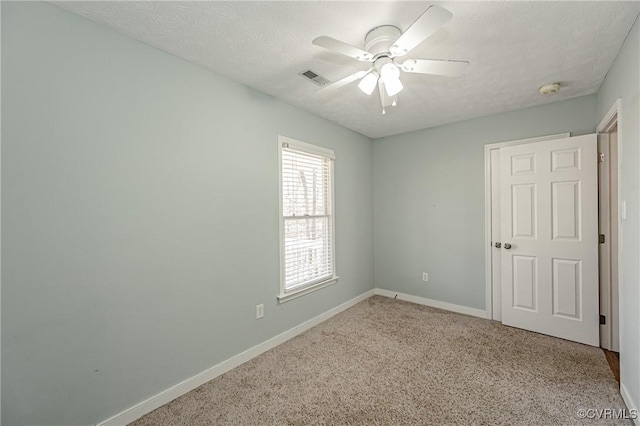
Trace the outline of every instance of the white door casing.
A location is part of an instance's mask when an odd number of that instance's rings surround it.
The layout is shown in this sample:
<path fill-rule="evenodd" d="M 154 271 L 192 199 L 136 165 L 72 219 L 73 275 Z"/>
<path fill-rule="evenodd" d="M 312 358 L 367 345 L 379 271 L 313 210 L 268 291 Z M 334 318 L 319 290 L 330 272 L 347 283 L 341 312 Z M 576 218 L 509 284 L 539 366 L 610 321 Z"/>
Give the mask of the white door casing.
<path fill-rule="evenodd" d="M 599 165 L 598 188 L 599 186 L 599 231 L 605 238 L 599 245 L 599 292 L 600 296 L 599 303 L 600 315 L 603 315 L 610 323 L 612 318 L 611 311 L 612 299 L 612 292 L 610 291 L 611 281 L 610 259 L 611 255 L 611 235 L 610 226 L 611 222 L 609 200 L 609 175 L 610 173 L 608 161 L 601 161 Z M 600 324 L 600 346 L 605 349 L 612 351 L 611 324 Z M 598 140 L 598 153 L 608 159 L 610 157 L 609 150 L 609 136 L 606 132 L 597 134 Z"/>
<path fill-rule="evenodd" d="M 500 195 L 501 188 L 500 181 L 500 149 L 495 149 L 490 151 L 491 170 L 490 183 L 491 190 L 490 194 L 491 198 L 491 220 L 490 224 L 491 228 L 491 248 L 492 294 L 492 319 L 501 321 L 502 317 L 501 306 L 502 301 L 501 280 L 501 255 L 499 246 L 501 240 Z"/>
<path fill-rule="evenodd" d="M 504 324 L 595 346 L 599 345 L 598 247 L 597 148 L 596 134 L 528 144 L 501 149 L 501 208 L 502 320 Z"/>
<path fill-rule="evenodd" d="M 598 133 L 598 151 L 604 156 L 599 163 L 599 218 L 600 234 L 604 237 L 599 246 L 600 262 L 600 313 L 606 321 L 600 324 L 600 344 L 602 348 L 619 353 L 619 293 L 618 254 L 619 250 L 618 225 L 619 216 L 618 203 L 618 174 L 617 119 L 617 115 L 614 115 L 613 120 Z"/>

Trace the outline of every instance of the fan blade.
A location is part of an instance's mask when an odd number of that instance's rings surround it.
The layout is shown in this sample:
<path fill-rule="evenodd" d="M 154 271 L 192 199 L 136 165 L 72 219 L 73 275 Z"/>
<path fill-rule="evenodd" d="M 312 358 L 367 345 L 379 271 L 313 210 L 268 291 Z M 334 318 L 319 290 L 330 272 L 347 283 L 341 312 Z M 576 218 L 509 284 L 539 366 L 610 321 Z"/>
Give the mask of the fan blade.
<path fill-rule="evenodd" d="M 364 71 L 359 71 L 355 73 L 334 82 L 324 86 L 315 93 L 327 93 L 334 90 L 338 89 L 351 83 L 362 78 L 371 71 L 371 69 Z"/>
<path fill-rule="evenodd" d="M 430 74 L 448 76 L 457 76 L 463 73 L 466 68 L 470 63 L 466 61 L 442 60 L 410 59 L 404 62 L 400 65 L 401 69 L 406 72 L 426 74 Z"/>
<path fill-rule="evenodd" d="M 326 36 L 321 36 L 311 41 L 314 45 L 335 51 L 349 57 L 362 61 L 371 62 L 373 59 L 373 55 L 361 49 L 330 37 Z"/>
<path fill-rule="evenodd" d="M 406 54 L 432 34 L 443 25 L 450 20 L 453 16 L 449 11 L 436 5 L 432 5 L 402 34 L 390 48 L 390 52 L 395 56 L 402 56 Z"/>

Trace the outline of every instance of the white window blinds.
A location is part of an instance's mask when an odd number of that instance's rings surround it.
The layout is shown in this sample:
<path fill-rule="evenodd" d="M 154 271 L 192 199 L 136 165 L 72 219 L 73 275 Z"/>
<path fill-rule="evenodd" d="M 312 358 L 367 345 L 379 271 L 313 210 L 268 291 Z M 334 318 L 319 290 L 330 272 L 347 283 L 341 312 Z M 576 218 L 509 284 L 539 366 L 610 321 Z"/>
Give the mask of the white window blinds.
<path fill-rule="evenodd" d="M 332 163 L 333 157 L 332 151 L 295 141 L 283 141 L 281 145 L 281 198 L 282 212 L 282 290 L 284 294 L 319 285 L 335 277 L 334 258 L 334 244 Z"/>

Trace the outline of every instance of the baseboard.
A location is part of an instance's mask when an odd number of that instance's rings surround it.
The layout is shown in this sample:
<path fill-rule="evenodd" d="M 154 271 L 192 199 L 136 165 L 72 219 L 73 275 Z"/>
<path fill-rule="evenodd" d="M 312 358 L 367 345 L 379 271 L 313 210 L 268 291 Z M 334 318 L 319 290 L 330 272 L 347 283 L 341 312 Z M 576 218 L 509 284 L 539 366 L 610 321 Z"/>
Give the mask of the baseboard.
<path fill-rule="evenodd" d="M 633 401 L 624 383 L 621 383 L 620 388 L 620 392 L 623 399 L 627 407 L 628 411 L 635 410 L 637 414 L 639 409 L 640 411 L 640 407 L 637 403 L 637 401 Z M 636 426 L 640 426 L 640 420 L 637 415 L 633 420 Z"/>
<path fill-rule="evenodd" d="M 384 289 L 376 288 L 375 290 L 375 294 L 387 297 L 394 298 L 436 308 L 486 319 L 487 315 L 486 311 L 474 308 L 449 303 L 430 299 L 412 295 L 397 292 Z"/>
<path fill-rule="evenodd" d="M 374 295 L 374 290 L 370 290 L 332 309 L 270 339 L 251 348 L 184 381 L 98 424 L 98 426 L 119 426 L 128 424 L 182 395 L 246 362 L 259 355 L 283 343 L 362 301 Z"/>

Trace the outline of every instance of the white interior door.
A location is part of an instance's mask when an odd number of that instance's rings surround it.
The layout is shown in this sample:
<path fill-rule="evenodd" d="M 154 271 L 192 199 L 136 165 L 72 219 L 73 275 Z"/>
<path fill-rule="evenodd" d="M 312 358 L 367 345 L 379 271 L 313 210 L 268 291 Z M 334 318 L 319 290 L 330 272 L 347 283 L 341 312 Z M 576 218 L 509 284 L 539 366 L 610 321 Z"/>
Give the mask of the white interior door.
<path fill-rule="evenodd" d="M 501 152 L 501 207 L 502 323 L 509 325 L 595 346 L 599 345 L 598 221 L 597 174 L 597 140 L 595 134 L 503 148 Z"/>

